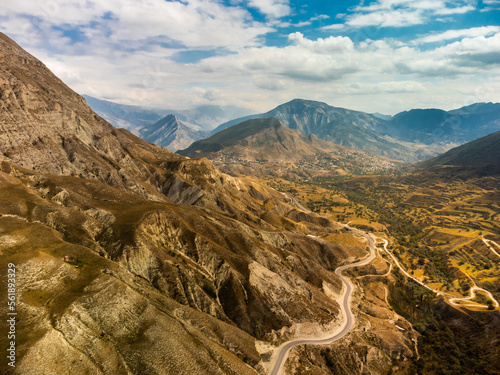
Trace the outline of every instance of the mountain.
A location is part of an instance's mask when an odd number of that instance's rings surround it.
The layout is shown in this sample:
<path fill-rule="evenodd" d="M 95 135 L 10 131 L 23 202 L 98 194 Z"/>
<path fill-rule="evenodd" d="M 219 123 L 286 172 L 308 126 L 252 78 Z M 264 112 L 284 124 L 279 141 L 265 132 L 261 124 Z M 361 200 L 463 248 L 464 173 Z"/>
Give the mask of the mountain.
<path fill-rule="evenodd" d="M 288 129 L 276 118 L 249 120 L 221 131 L 206 139 L 197 141 L 185 150 L 179 151 L 179 154 L 194 157 L 209 157 L 215 153 L 222 151 L 226 154 L 239 158 L 254 160 L 266 159 L 275 162 L 296 162 L 307 157 L 334 150 L 336 146 L 320 139 L 313 135 L 306 137 L 296 130 Z"/>
<path fill-rule="evenodd" d="M 387 115 L 379 113 L 380 112 L 377 112 L 370 114 L 380 119 L 385 120 L 389 120 L 393 117 L 391 115 Z"/>
<path fill-rule="evenodd" d="M 366 113 L 330 106 L 326 103 L 296 99 L 277 107 L 264 114 L 248 116 L 225 123 L 213 130 L 212 135 L 228 127 L 249 119 L 275 117 L 290 129 L 296 129 L 306 136 L 313 134 L 319 138 L 342 146 L 355 148 L 373 153 L 384 157 L 411 162 L 417 161 L 427 157 L 436 155 L 435 150 L 421 150 L 418 146 L 399 141 L 387 135 L 387 122 L 372 115 Z"/>
<path fill-rule="evenodd" d="M 195 130 L 181 121 L 175 115 L 168 115 L 154 124 L 142 128 L 139 133 L 142 139 L 147 141 L 164 147 L 173 152 L 188 147 L 195 141 L 201 139 L 205 136 L 205 132 Z"/>
<path fill-rule="evenodd" d="M 359 150 L 347 148 L 320 139 L 314 135 L 304 136 L 296 129 L 290 129 L 285 126 L 276 118 L 266 118 L 249 120 L 221 131 L 206 139 L 197 141 L 185 150 L 178 151 L 179 154 L 195 158 L 206 157 L 214 162 L 221 170 L 232 175 L 247 175 L 267 177 L 272 176 L 299 180 L 308 179 L 314 176 L 339 175 L 350 173 L 360 173 L 395 169 L 397 162 Z"/>
<path fill-rule="evenodd" d="M 415 161 L 411 151 L 407 146 L 379 133 L 385 129 L 385 122 L 369 114 L 330 106 L 325 103 L 300 99 L 296 99 L 277 107 L 264 114 L 249 116 L 222 124 L 211 132 L 213 134 L 242 121 L 254 118 L 266 118 L 275 117 L 290 129 L 296 129 L 306 136 L 313 134 L 320 138 L 343 146 L 356 148 L 374 153 L 381 156 L 408 161 Z"/>
<path fill-rule="evenodd" d="M 342 108 L 332 107 L 325 103 L 314 101 L 299 99 L 295 99 L 287 103 L 283 104 L 268 112 L 244 117 L 227 122 L 222 124 L 212 131 L 212 135 L 228 127 L 249 119 L 274 117 L 281 121 L 284 125 L 292 129 L 297 129 L 304 135 L 314 134 L 320 136 L 320 134 L 328 134 L 328 130 L 330 123 L 339 123 L 357 126 L 363 129 L 378 130 L 385 129 L 385 122 L 374 116 L 361 112 L 349 110 Z"/>
<path fill-rule="evenodd" d="M 458 166 L 478 168 L 487 168 L 500 173 L 500 132 L 496 132 L 475 140 L 452 149 L 445 153 L 439 156 L 419 164 L 419 166 L 427 168 L 440 165 L 449 166 Z"/>
<path fill-rule="evenodd" d="M 249 109 L 230 105 L 225 106 L 209 105 L 200 106 L 190 109 L 183 110 L 167 109 L 156 109 L 137 106 L 124 105 L 105 100 L 98 99 L 87 95 L 83 95 L 91 108 L 101 116 L 115 126 L 125 128 L 131 131 L 137 132 L 144 127 L 147 127 L 157 122 L 168 115 L 173 115 L 196 131 L 200 130 L 205 131 L 212 130 L 218 125 L 231 119 L 247 115 L 253 112 Z"/>
<path fill-rule="evenodd" d="M 84 99 L 59 80 L 38 60 L 0 33 L 0 269 L 17 269 L 16 287 L 15 368 L 7 365 L 5 355 L 0 360 L 3 374 L 174 374 L 259 374 L 267 372 L 274 350 L 284 341 L 306 334 L 326 335 L 341 324 L 339 298 L 343 284 L 333 271 L 342 263 L 366 256 L 365 243 L 330 220 L 300 209 L 293 199 L 252 179 L 238 179 L 221 173 L 206 159 L 188 159 L 142 140 L 124 129 L 116 129 L 92 111 Z M 348 340 L 350 352 L 357 359 L 345 365 L 332 360 L 346 375 L 363 371 L 388 373 L 396 359 L 403 366 L 409 365 L 414 352 L 411 342 L 394 326 L 384 326 L 382 330 Z M 389 317 L 389 307 L 377 307 L 370 313 Z M 0 344 L 4 349 L 12 345 L 6 335 L 0 335 Z M 345 241 L 327 241 L 312 236 L 331 236 Z M 0 304 L 0 314 L 7 316 L 9 305 Z M 1 283 L 0 292 L 7 296 L 7 283 Z M 0 324 L 1 331 L 8 332 L 6 318 Z M 385 345 L 387 331 L 395 345 Z M 366 357 L 369 351 L 377 361 Z"/>
<path fill-rule="evenodd" d="M 408 162 L 415 162 L 435 156 L 461 144 L 500 129 L 500 104 L 486 103 L 479 103 L 448 112 L 437 109 L 416 109 L 400 113 L 392 117 L 380 116 L 330 106 L 321 102 L 295 99 L 268 112 L 236 119 L 223 124 L 212 131 L 212 135 L 226 128 L 249 119 L 276 117 L 287 127 L 300 130 L 303 135 L 313 134 L 322 139 L 344 146 L 357 148 L 383 156 Z"/>
<path fill-rule="evenodd" d="M 477 103 L 455 110 L 449 111 L 445 111 L 437 109 L 416 109 L 409 111 L 399 113 L 392 118 L 389 122 L 389 134 L 394 137 L 400 140 L 417 143 L 430 144 L 438 142 L 452 144 L 462 144 L 468 142 L 496 131 L 500 130 L 500 103 Z"/>

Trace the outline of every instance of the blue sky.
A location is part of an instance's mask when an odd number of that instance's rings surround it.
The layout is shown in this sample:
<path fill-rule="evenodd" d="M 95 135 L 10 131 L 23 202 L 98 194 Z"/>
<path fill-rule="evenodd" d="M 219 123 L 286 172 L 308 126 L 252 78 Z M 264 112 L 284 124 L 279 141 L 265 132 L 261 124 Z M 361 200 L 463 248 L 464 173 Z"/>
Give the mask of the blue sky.
<path fill-rule="evenodd" d="M 372 1 L 220 0 L 186 0 L 182 1 L 140 0 L 5 0 L 0 6 L 0 29 L 41 60 L 77 92 L 126 104 L 182 109 L 204 104 L 234 104 L 263 112 L 294 98 L 318 100 L 337 106 L 366 111 L 393 114 L 406 109 L 433 107 L 451 109 L 477 102 L 500 102 L 500 0 L 376 0 Z"/>

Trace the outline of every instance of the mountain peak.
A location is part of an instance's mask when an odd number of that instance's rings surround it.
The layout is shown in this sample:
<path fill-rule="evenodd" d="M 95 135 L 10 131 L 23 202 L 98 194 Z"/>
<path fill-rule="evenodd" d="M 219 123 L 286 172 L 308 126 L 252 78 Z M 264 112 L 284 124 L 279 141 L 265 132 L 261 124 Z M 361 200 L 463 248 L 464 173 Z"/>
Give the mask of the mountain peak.
<path fill-rule="evenodd" d="M 278 108 L 290 106 L 295 106 L 299 105 L 307 107 L 326 107 L 335 108 L 324 102 L 310 100 L 306 99 L 297 98 L 276 107 Z"/>
<path fill-rule="evenodd" d="M 180 149 L 184 149 L 190 145 L 195 141 L 202 138 L 203 133 L 195 130 L 187 124 L 183 122 L 174 114 L 169 114 L 157 122 L 142 129 L 140 133 L 142 138 L 149 142 L 158 144 L 159 145 L 165 147 L 174 152 Z"/>

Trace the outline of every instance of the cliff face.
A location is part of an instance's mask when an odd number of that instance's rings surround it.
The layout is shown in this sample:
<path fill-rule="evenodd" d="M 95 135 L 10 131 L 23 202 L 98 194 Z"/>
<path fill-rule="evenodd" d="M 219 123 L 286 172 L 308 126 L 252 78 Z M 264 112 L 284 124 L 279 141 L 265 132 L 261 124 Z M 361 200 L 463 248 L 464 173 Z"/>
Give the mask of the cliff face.
<path fill-rule="evenodd" d="M 56 77 L 39 61 L 27 53 L 7 37 L 2 35 L 0 39 L 0 147 L 1 151 L 0 160 L 5 160 L 27 168 L 53 174 L 60 174 L 91 178 L 107 183 L 113 186 L 132 190 L 150 198 L 154 198 L 154 183 L 158 176 L 153 163 L 166 158 L 172 159 L 179 157 L 161 148 L 150 145 L 124 130 L 117 130 L 94 113 L 86 104 L 85 100 L 70 89 Z M 153 187 L 149 184 L 144 182 L 153 182 Z"/>
<path fill-rule="evenodd" d="M 337 244 L 305 236 L 311 232 L 319 235 L 339 231 L 333 222 L 304 213 L 298 223 L 287 218 L 295 206 L 289 198 L 260 184 L 223 175 L 205 159 L 187 159 L 141 140 L 124 130 L 117 130 L 93 113 L 82 98 L 68 88 L 40 63 L 5 36 L 0 35 L 0 269 L 6 269 L 9 263 L 15 264 L 18 273 L 17 294 L 16 368 L 11 371 L 16 374 L 248 374 L 263 373 L 271 346 L 295 334 L 298 324 L 312 324 L 317 331 L 338 325 L 341 318 L 336 300 L 342 284 L 332 271 L 343 261 L 365 256 L 363 247 Z M 7 346 L 7 336 L 0 335 L 1 347 Z M 1 283 L 0 293 L 7 296 L 6 283 Z M 0 313 L 5 316 L 7 305 L 1 304 Z M 387 350 L 378 345 L 376 351 Z"/>

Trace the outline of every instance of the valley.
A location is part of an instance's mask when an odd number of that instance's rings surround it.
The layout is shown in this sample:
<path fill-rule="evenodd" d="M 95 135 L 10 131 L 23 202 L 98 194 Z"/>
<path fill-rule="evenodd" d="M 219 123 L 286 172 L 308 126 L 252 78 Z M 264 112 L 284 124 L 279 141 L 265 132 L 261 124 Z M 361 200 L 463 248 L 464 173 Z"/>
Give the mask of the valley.
<path fill-rule="evenodd" d="M 447 317 L 457 316 L 448 309 L 456 309 L 469 316 L 475 312 L 475 318 L 482 322 L 477 328 L 484 333 L 482 326 L 491 328 L 496 316 L 481 315 L 498 309 L 499 291 L 499 267 L 498 256 L 487 245 L 498 238 L 498 207 L 495 195 L 498 191 L 498 176 L 477 176 L 471 179 L 470 170 L 455 170 L 450 174 L 450 167 L 431 171 L 432 178 L 424 178 L 424 172 L 400 175 L 319 178 L 314 181 L 291 182 L 280 179 L 268 179 L 269 185 L 284 192 L 293 192 L 302 204 L 322 214 L 374 233 L 380 237 L 378 242 L 381 255 L 390 266 L 380 264 L 381 270 L 376 272 L 376 262 L 367 270 L 361 269 L 352 275 L 364 286 L 366 294 L 383 279 L 389 287 L 380 298 L 385 299 L 396 312 L 411 321 L 417 332 L 419 348 L 434 356 L 439 352 L 455 359 L 463 365 L 454 367 L 453 373 L 467 373 L 471 368 L 462 361 L 465 352 L 482 347 L 483 351 L 473 373 L 495 373 L 494 367 L 488 365 L 492 351 L 487 349 L 489 340 L 496 336 L 474 336 L 473 342 L 461 336 L 469 323 L 459 327 Z M 441 330 L 448 324 L 454 333 L 447 337 L 459 348 L 451 352 L 432 336 L 436 317 L 440 320 Z M 416 362 L 422 373 L 433 373 L 450 368 L 451 364 L 438 354 L 436 362 Z M 327 352 L 316 349 L 308 349 L 317 354 L 314 358 L 325 356 Z M 451 215 L 449 211 L 454 209 L 461 214 Z M 308 362 L 305 368 L 314 368 L 313 363 Z M 407 284 L 409 280 L 415 280 L 413 286 Z M 406 297 L 397 290 L 403 288 Z M 366 306 L 363 310 L 372 313 Z M 336 238 L 329 235 L 322 238 Z M 419 194 L 426 195 L 424 200 Z"/>

